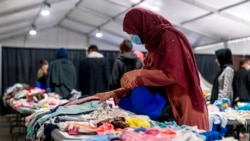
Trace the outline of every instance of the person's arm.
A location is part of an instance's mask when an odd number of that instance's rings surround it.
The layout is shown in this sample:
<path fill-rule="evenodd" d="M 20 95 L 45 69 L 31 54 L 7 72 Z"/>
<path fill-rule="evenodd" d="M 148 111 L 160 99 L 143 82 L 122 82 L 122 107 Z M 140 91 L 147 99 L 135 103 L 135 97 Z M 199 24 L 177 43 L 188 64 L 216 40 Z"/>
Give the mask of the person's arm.
<path fill-rule="evenodd" d="M 121 72 L 121 68 L 120 64 L 118 60 L 116 60 L 113 67 L 111 75 L 109 79 L 109 83 L 108 86 L 109 90 L 113 90 L 119 87 L 120 85 Z"/>
<path fill-rule="evenodd" d="M 41 68 L 40 68 L 37 73 L 37 77 L 38 81 L 41 77 L 43 77 L 44 74 Z"/>
<path fill-rule="evenodd" d="M 142 80 L 143 86 L 149 87 L 160 86 L 164 86 L 172 84 L 176 82 L 175 79 L 171 76 L 166 75 L 162 70 L 149 70 L 143 69 L 141 70 L 141 74 L 140 76 Z"/>
<path fill-rule="evenodd" d="M 96 94 L 96 96 L 100 97 L 100 102 L 102 102 L 112 97 L 114 98 L 115 105 L 116 104 L 118 104 L 121 98 L 126 96 L 129 95 L 133 88 L 137 86 L 144 86 L 148 87 L 159 86 L 164 86 L 169 85 L 175 83 L 175 79 L 170 76 L 166 75 L 163 71 L 159 70 L 147 70 L 143 69 L 141 70 L 136 70 L 125 73 L 122 79 L 125 79 L 121 81 L 125 81 L 130 83 L 127 86 L 125 82 L 124 85 L 125 83 L 124 87 L 111 91 Z M 136 77 L 132 82 L 128 79 L 131 79 L 131 77 Z"/>
<path fill-rule="evenodd" d="M 231 94 L 232 86 L 234 75 L 234 71 L 233 69 L 228 67 L 228 68 L 225 69 L 223 83 L 223 88 L 221 92 L 219 92 L 218 99 L 224 98 L 228 98 L 232 101 L 233 100 L 229 98 L 231 98 L 233 97 L 229 94 Z"/>
<path fill-rule="evenodd" d="M 120 99 L 121 98 L 126 96 L 129 95 L 132 89 L 137 86 L 155 87 L 160 86 L 164 86 L 169 85 L 175 83 L 175 79 L 170 76 L 168 76 L 161 70 L 149 70 L 143 69 L 139 72 L 142 72 L 136 78 L 136 79 L 129 84 L 129 87 L 125 88 L 123 88 L 117 89 L 113 91 L 115 93 L 113 97 L 114 97 L 115 103 L 118 103 Z M 124 79 L 126 79 L 126 77 L 130 77 L 128 73 L 126 75 L 125 73 Z M 127 75 L 129 76 L 126 76 Z"/>

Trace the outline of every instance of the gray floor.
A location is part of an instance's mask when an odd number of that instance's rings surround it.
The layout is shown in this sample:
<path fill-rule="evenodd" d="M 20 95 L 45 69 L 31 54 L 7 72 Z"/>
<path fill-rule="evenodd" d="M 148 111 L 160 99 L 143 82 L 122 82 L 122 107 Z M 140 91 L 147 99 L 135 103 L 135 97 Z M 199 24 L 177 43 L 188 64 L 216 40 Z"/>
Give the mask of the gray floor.
<path fill-rule="evenodd" d="M 11 135 L 10 132 L 10 121 L 6 119 L 11 119 L 7 116 L 0 116 L 0 141 L 11 141 L 11 137 L 15 136 L 13 135 L 15 134 Z M 25 137 L 23 134 L 22 136 L 18 136 L 17 140 L 12 140 L 15 141 L 25 141 Z M 13 131 L 13 133 L 16 133 L 18 130 L 16 127 Z"/>

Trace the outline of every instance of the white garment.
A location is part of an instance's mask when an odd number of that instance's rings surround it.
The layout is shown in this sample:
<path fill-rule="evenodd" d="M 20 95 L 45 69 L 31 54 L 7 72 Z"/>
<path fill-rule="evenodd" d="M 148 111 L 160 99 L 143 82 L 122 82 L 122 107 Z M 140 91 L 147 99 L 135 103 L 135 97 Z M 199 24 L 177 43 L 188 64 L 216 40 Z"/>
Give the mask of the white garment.
<path fill-rule="evenodd" d="M 95 51 L 90 52 L 87 56 L 89 58 L 103 58 L 104 57 L 103 54 L 100 53 Z"/>
<path fill-rule="evenodd" d="M 211 93 L 212 87 L 212 84 L 211 84 L 203 78 L 203 77 L 199 72 L 200 84 L 200 85 L 203 91 L 207 92 L 210 96 Z"/>
<path fill-rule="evenodd" d="M 228 120 L 222 113 L 216 112 L 210 112 L 209 115 L 209 122 L 210 132 L 212 130 L 213 124 L 220 124 L 222 128 L 225 128 L 227 124 Z"/>
<path fill-rule="evenodd" d="M 192 131 L 188 129 L 183 129 L 175 132 L 177 133 L 176 137 L 171 140 L 176 141 L 203 141 L 205 140 L 205 136 L 199 135 L 199 134 Z"/>

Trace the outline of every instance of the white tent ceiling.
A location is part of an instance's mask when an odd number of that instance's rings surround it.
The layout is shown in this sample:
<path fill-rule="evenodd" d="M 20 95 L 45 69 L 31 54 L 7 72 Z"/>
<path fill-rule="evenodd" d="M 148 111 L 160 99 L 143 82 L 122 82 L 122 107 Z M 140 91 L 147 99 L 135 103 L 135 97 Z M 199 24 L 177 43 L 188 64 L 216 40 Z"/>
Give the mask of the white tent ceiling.
<path fill-rule="evenodd" d="M 99 28 L 103 33 L 101 40 L 115 45 L 119 44 L 122 39 L 128 37 L 128 35 L 122 31 L 122 20 L 127 10 L 134 6 L 144 7 L 160 13 L 170 21 L 187 36 L 193 47 L 222 42 L 233 39 L 241 38 L 250 36 L 250 0 L 0 0 L 0 41 L 6 40 L 9 38 L 21 36 L 28 36 L 28 32 L 32 24 L 36 25 L 38 32 L 40 31 L 57 26 L 95 39 L 95 34 Z M 42 7 L 45 2 L 51 4 L 50 11 L 51 12 L 50 16 L 44 17 L 40 14 Z"/>

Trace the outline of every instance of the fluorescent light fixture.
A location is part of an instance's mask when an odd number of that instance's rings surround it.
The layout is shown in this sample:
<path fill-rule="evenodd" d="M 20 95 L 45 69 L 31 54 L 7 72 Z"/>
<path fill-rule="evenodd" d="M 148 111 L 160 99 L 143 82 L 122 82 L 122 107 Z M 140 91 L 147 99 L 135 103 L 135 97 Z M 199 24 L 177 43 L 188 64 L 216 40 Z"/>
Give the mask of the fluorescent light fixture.
<path fill-rule="evenodd" d="M 41 15 L 44 16 L 49 16 L 50 14 L 50 4 L 48 3 L 44 3 L 43 7 L 42 8 Z"/>
<path fill-rule="evenodd" d="M 42 10 L 41 13 L 41 15 L 45 16 L 49 16 L 50 15 L 50 11 L 46 10 Z"/>
<path fill-rule="evenodd" d="M 31 35 L 36 35 L 37 33 L 37 31 L 35 30 L 30 30 L 29 33 Z"/>
<path fill-rule="evenodd" d="M 96 33 L 96 37 L 99 38 L 101 38 L 103 35 L 100 31 Z"/>
<path fill-rule="evenodd" d="M 29 34 L 34 36 L 34 35 L 38 34 L 37 33 L 35 25 L 32 25 L 31 30 L 30 28 Z"/>
<path fill-rule="evenodd" d="M 135 4 L 140 2 L 142 0 L 130 0 L 131 2 Z"/>

